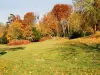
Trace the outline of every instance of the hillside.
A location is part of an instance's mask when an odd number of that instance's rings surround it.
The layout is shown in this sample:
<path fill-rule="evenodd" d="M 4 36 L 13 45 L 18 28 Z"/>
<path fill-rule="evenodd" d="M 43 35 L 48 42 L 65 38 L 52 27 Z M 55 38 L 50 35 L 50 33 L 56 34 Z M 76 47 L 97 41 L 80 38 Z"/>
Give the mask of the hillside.
<path fill-rule="evenodd" d="M 98 42 L 99 39 L 95 40 L 89 39 L 80 38 L 78 39 L 73 40 L 63 39 L 56 39 L 48 40 L 43 42 L 28 44 L 30 45 L 20 46 L 11 46 L 13 47 L 7 46 L 1 46 L 0 44 L 0 52 L 1 50 L 0 57 L 0 75 L 81 75 L 86 74 L 91 75 L 89 74 L 95 75 L 99 75 L 100 73 L 100 47 L 99 49 L 100 44 L 97 48 L 97 42 L 99 45 L 100 43 L 100 41 Z M 3 52 L 1 51 L 4 50 Z M 96 42 L 94 41 L 98 41 Z"/>

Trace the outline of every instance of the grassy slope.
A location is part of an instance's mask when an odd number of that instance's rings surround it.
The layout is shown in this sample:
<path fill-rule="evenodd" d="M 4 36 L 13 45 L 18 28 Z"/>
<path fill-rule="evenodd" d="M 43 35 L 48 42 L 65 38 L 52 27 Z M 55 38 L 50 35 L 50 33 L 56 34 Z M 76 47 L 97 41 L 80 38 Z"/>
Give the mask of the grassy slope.
<path fill-rule="evenodd" d="M 7 50 L 3 52 L 1 53 L 0 54 L 0 75 L 87 75 L 100 75 L 100 55 L 99 46 L 98 48 L 97 43 L 99 44 L 99 39 L 97 39 L 97 42 L 93 40 L 84 38 L 81 39 L 69 40 L 62 39 L 58 40 L 50 40 L 43 42 L 38 43 L 34 43 L 24 46 L 19 46 L 13 47 L 1 46 L 0 44 L 0 49 L 3 50 Z"/>

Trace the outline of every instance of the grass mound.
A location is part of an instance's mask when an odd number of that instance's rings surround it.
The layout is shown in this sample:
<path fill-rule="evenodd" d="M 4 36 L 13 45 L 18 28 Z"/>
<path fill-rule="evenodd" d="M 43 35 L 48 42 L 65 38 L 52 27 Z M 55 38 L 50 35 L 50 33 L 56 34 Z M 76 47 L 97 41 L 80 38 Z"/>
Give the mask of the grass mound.
<path fill-rule="evenodd" d="M 4 51 L 7 53 L 3 54 L 1 52 L 0 57 L 0 75 L 100 75 L 100 49 L 96 47 L 97 43 L 96 41 L 89 40 L 89 38 L 85 39 L 86 38 L 81 38 L 72 40 L 64 39 L 55 39 L 49 40 L 42 42 L 34 43 L 26 45 L 22 47 L 13 46 L 14 48 L 7 46 L 3 46 L 2 48 L 0 44 L 1 49 L 0 50 L 4 49 L 4 47 L 8 47 L 12 50 L 8 51 Z M 98 44 L 100 44 L 99 42 Z"/>
<path fill-rule="evenodd" d="M 100 38 L 100 31 L 97 31 L 96 33 L 88 37 L 91 38 Z"/>

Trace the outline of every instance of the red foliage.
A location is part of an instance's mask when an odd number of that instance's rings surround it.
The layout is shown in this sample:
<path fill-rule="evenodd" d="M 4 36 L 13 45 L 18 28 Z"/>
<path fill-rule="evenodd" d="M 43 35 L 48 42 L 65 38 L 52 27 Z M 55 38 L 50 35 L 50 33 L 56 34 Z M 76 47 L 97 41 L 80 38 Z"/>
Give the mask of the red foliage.
<path fill-rule="evenodd" d="M 57 18 L 59 20 L 63 19 L 61 18 L 67 19 L 71 13 L 72 11 L 72 6 L 67 4 L 56 4 L 53 9 L 52 11 Z"/>
<path fill-rule="evenodd" d="M 13 40 L 8 43 L 9 46 L 18 45 L 24 45 L 32 43 L 31 42 L 27 40 Z"/>

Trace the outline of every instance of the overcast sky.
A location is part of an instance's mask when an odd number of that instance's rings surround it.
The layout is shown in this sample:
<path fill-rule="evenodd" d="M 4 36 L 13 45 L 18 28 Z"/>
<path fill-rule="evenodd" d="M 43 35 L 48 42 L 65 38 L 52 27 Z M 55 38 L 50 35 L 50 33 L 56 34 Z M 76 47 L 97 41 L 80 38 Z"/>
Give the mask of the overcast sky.
<path fill-rule="evenodd" d="M 41 16 L 48 12 L 52 10 L 53 6 L 56 4 L 71 4 L 72 6 L 72 0 L 0 0 L 0 22 L 6 22 L 7 21 L 7 17 L 8 17 L 10 13 L 12 13 L 16 15 L 21 15 L 19 16 L 23 17 L 25 13 L 30 12 L 34 12 L 40 15 Z"/>

